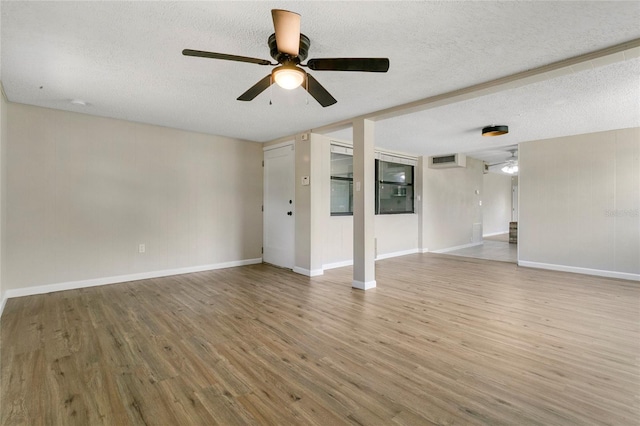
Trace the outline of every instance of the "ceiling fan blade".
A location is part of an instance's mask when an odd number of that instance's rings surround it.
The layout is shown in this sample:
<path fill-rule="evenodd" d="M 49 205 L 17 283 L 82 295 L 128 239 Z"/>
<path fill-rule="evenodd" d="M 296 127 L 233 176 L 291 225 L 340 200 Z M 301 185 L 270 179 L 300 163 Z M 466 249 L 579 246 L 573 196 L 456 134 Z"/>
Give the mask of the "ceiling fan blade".
<path fill-rule="evenodd" d="M 272 65 L 270 61 L 262 59 L 233 55 L 218 53 L 187 49 L 182 50 L 182 55 L 189 56 L 217 59 L 235 61 L 242 62 L 253 63 L 261 65 Z"/>
<path fill-rule="evenodd" d="M 387 72 L 389 68 L 389 58 L 327 58 L 325 59 L 312 59 L 307 62 L 306 66 L 312 70 L 323 71 L 349 71 L 372 72 Z"/>
<path fill-rule="evenodd" d="M 298 56 L 299 52 L 300 34 L 300 15 L 294 12 L 278 9 L 271 10 L 274 26 L 276 39 L 276 43 L 278 51 L 292 56 Z"/>
<path fill-rule="evenodd" d="M 307 73 L 307 84 L 305 88 L 323 107 L 327 107 L 336 103 L 337 101 L 314 77 Z"/>
<path fill-rule="evenodd" d="M 237 100 L 244 101 L 250 101 L 252 100 L 269 87 L 272 83 L 271 74 L 269 74 L 237 98 Z"/>

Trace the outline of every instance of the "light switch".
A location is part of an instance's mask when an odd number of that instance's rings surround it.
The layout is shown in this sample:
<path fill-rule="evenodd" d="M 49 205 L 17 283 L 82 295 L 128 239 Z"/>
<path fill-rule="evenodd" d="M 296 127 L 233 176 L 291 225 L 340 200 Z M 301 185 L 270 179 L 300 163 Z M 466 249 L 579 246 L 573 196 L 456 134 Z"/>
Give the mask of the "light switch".
<path fill-rule="evenodd" d="M 302 185 L 305 186 L 311 185 L 310 184 L 310 177 L 308 176 L 303 176 L 302 179 Z"/>

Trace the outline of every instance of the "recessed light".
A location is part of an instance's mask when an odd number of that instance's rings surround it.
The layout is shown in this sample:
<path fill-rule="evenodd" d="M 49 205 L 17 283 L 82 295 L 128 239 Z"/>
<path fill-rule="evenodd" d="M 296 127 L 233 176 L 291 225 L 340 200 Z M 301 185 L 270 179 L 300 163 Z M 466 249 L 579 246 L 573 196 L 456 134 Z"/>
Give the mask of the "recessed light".
<path fill-rule="evenodd" d="M 70 101 L 71 104 L 79 106 L 86 106 L 88 105 L 87 102 L 84 101 L 79 99 L 74 99 Z"/>

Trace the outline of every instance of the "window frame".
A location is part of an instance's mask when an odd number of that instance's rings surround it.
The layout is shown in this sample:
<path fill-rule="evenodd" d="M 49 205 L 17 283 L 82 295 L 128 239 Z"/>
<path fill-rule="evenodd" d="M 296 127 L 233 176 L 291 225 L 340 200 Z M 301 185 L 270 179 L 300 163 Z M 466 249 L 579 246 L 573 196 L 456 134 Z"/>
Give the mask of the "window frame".
<path fill-rule="evenodd" d="M 348 203 L 349 211 L 343 212 L 334 212 L 332 202 L 331 203 L 332 197 L 330 200 L 330 216 L 353 216 L 353 173 L 350 174 L 350 177 L 339 176 L 335 176 L 331 174 L 331 166 L 330 169 L 330 191 L 331 191 L 333 182 L 336 181 L 345 182 L 349 182 L 349 196 Z M 335 152 L 332 150 L 331 152 L 330 163 L 333 159 L 333 154 L 341 155 L 353 158 L 352 153 L 349 153 L 349 148 L 339 147 L 344 148 L 344 152 Z"/>
<path fill-rule="evenodd" d="M 375 160 L 375 214 L 378 215 L 414 214 L 415 214 L 415 187 L 414 183 L 415 175 L 415 165 L 390 161 L 377 158 Z M 405 197 L 411 201 L 411 210 L 395 211 L 381 211 L 381 204 L 380 199 L 381 185 L 395 185 L 406 188 L 411 187 L 411 194 L 410 198 L 405 193 Z M 410 183 L 406 183 L 402 184 L 398 182 L 384 181 L 380 180 L 380 169 L 383 162 L 385 163 L 394 164 L 399 166 L 410 167 L 411 175 Z"/>
<path fill-rule="evenodd" d="M 415 189 L 416 187 L 414 182 L 416 173 L 417 159 L 414 157 L 382 151 L 375 151 L 374 174 L 375 188 L 374 211 L 374 215 L 416 214 L 416 207 L 415 203 L 416 197 Z M 407 188 L 411 188 L 410 194 L 411 210 L 395 211 L 380 211 L 380 184 L 398 185 Z M 380 167 L 381 162 L 393 164 L 399 166 L 410 167 L 411 175 L 410 183 L 379 181 Z M 349 205 L 350 211 L 346 212 L 336 212 L 332 211 L 332 204 L 330 199 L 330 216 L 353 216 L 353 197 L 354 184 L 353 173 L 348 177 L 331 175 L 331 166 L 329 175 L 330 192 L 333 181 L 345 181 L 349 182 Z M 331 143 L 330 155 L 337 154 L 350 157 L 353 162 L 353 148 L 347 145 Z M 330 156 L 330 164 L 333 159 Z"/>

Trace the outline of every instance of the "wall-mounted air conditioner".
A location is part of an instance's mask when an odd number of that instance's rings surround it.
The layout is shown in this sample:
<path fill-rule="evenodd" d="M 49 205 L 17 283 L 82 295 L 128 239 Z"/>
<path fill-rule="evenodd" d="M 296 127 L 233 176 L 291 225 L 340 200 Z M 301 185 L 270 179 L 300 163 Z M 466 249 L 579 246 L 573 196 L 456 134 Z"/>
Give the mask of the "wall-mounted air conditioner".
<path fill-rule="evenodd" d="M 427 167 L 437 169 L 445 168 L 462 167 L 466 167 L 466 154 L 448 154 L 450 155 L 433 156 L 429 158 L 429 163 Z"/>

